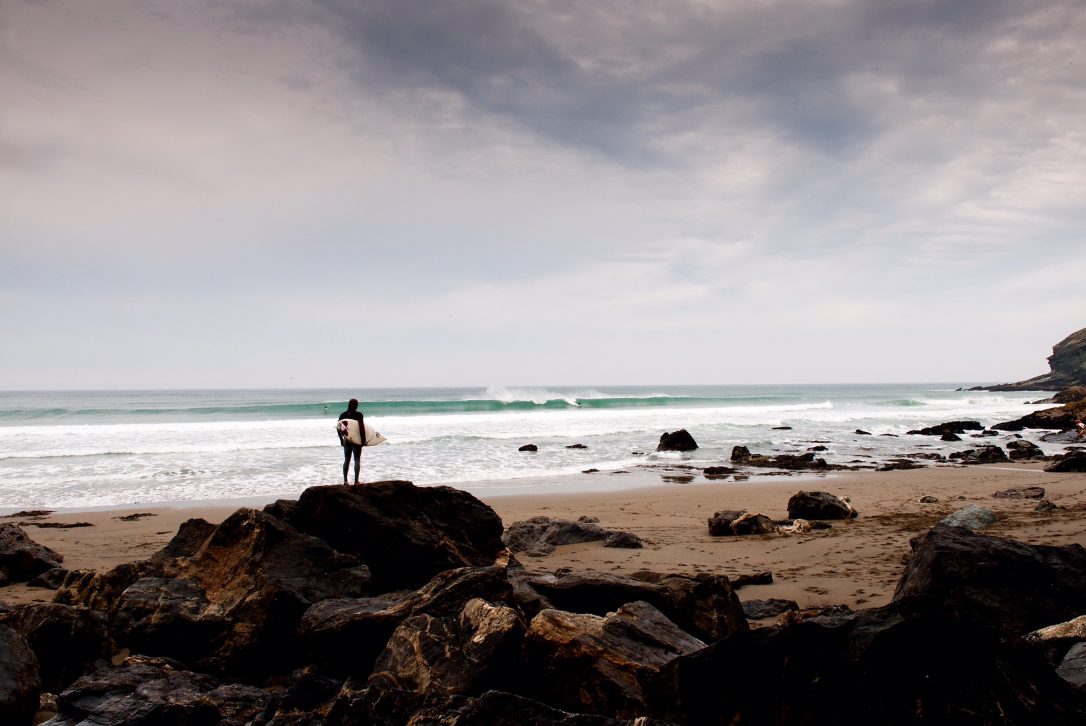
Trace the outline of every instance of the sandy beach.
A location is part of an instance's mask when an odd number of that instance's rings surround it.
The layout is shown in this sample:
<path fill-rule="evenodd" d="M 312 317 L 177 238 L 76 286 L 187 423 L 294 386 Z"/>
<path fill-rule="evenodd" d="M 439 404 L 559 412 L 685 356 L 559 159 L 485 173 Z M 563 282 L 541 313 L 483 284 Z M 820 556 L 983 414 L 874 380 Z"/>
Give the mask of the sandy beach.
<path fill-rule="evenodd" d="M 834 473 L 816 477 L 756 477 L 744 482 L 675 481 L 616 492 L 493 497 L 486 500 L 507 524 L 537 515 L 574 519 L 583 515 L 597 517 L 604 528 L 630 531 L 643 538 L 643 549 L 610 549 L 596 543 L 560 546 L 551 556 L 519 558 L 529 569 L 546 573 L 560 568 L 620 573 L 639 571 L 724 574 L 731 577 L 770 571 L 774 583 L 745 587 L 739 592 L 742 600 L 777 598 L 793 599 L 802 607 L 844 604 L 854 608 L 879 606 L 889 602 L 911 539 L 950 512 L 972 503 L 996 511 L 1000 521 L 987 532 L 1033 543 L 1086 545 L 1086 478 L 1081 474 L 1046 474 L 1037 463 L 1013 463 L 993 466 L 937 467 L 907 471 Z M 168 543 L 182 521 L 198 516 L 217 523 L 236 510 L 236 506 L 200 506 L 59 513 L 39 518 L 5 516 L 3 522 L 23 522 L 29 537 L 63 554 L 65 567 L 107 569 L 121 563 L 146 557 Z M 799 490 L 822 490 L 849 497 L 861 515 L 853 521 L 833 523 L 833 529 L 805 534 L 728 537 L 709 537 L 706 521 L 716 510 L 743 509 L 778 519 L 785 518 L 788 498 Z M 1035 512 L 1036 500 L 992 498 L 995 492 L 1021 486 L 1041 486 L 1058 509 L 1048 513 Z M 10 604 L 51 600 L 52 591 L 19 584 L 0 589 L 0 601 Z M 662 481 L 659 472 L 634 472 L 627 475 L 646 485 Z M 87 522 L 94 526 L 46 529 L 35 524 Z M 936 496 L 938 503 L 919 504 L 920 496 Z"/>

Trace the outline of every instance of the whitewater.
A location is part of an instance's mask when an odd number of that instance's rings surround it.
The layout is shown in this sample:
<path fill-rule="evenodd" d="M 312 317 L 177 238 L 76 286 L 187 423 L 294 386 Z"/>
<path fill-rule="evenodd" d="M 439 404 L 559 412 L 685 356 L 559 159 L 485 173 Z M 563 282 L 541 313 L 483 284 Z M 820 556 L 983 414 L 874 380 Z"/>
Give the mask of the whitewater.
<path fill-rule="evenodd" d="M 917 450 L 949 453 L 975 444 L 905 436 L 908 430 L 957 419 L 977 420 L 988 427 L 1046 406 L 1032 403 L 1046 394 L 963 391 L 961 384 L 890 384 L 882 385 L 583 387 L 497 387 L 473 389 L 403 389 L 226 391 L 0 392 L 0 509 L 77 508 L 295 497 L 307 486 L 340 482 L 342 455 L 333 426 L 348 397 L 357 397 L 367 418 L 391 443 L 363 450 L 364 480 L 403 479 L 422 485 L 452 484 L 483 495 L 623 488 L 628 480 L 606 473 L 671 464 L 701 467 L 726 463 L 733 445 L 746 445 L 754 452 L 801 451 L 813 444 L 826 445 L 829 463 L 882 459 Z M 686 454 L 654 452 L 661 433 L 681 428 L 689 430 L 701 448 Z M 539 446 L 534 454 L 517 451 L 523 443 Z"/>

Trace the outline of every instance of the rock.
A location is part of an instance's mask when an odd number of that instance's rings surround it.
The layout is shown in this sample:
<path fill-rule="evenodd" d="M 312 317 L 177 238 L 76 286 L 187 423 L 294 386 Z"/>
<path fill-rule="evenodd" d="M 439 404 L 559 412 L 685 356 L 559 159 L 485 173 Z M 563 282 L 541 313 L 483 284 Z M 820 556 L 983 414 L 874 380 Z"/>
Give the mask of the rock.
<path fill-rule="evenodd" d="M 974 531 L 985 528 L 994 524 L 998 521 L 997 516 L 990 510 L 974 505 L 968 505 L 946 516 L 939 524 L 951 527 L 959 527 Z"/>
<path fill-rule="evenodd" d="M 184 670 L 181 664 L 165 659 L 142 656 L 129 656 L 118 666 L 104 665 L 77 680 L 58 697 L 60 711 L 51 723 L 61 726 L 80 723 L 95 724 L 124 724 L 152 726 L 158 724 L 218 724 L 237 726 L 252 722 L 266 710 L 269 699 L 267 694 L 253 686 L 223 685 L 209 676 Z"/>
<path fill-rule="evenodd" d="M 953 461 L 958 461 L 963 464 L 973 465 L 1005 462 L 1009 460 L 1003 449 L 998 446 L 992 445 L 988 445 L 975 449 L 970 449 L 963 451 L 952 453 L 948 458 Z"/>
<path fill-rule="evenodd" d="M 734 446 L 730 457 L 733 462 L 747 466 L 793 470 L 837 470 L 845 467 L 828 465 L 824 459 L 815 457 L 814 453 L 810 452 L 800 455 L 783 454 L 775 456 L 767 456 L 759 454 L 752 454 L 746 446 Z"/>
<path fill-rule="evenodd" d="M 264 713 L 272 718 L 267 723 L 288 726 L 324 726 L 330 708 L 343 686 L 342 680 L 329 677 L 309 668 L 292 672 L 285 680 L 284 688 L 275 695 L 273 704 Z"/>
<path fill-rule="evenodd" d="M 538 452 L 538 446 L 534 444 L 526 444 L 518 448 L 518 452 Z"/>
<path fill-rule="evenodd" d="M 692 435 L 688 433 L 684 428 L 674 432 L 666 432 L 661 435 L 656 451 L 678 451 L 683 452 L 696 450 L 698 446 Z"/>
<path fill-rule="evenodd" d="M 889 459 L 876 469 L 881 472 L 899 470 L 911 470 L 925 467 L 908 458 Z"/>
<path fill-rule="evenodd" d="M 723 576 L 702 574 L 693 576 L 640 572 L 633 577 L 596 572 L 556 575 L 534 575 L 527 578 L 526 583 L 549 607 L 572 612 L 605 615 L 631 602 L 642 601 L 648 602 L 685 631 L 702 640 L 711 641 L 748 629 L 740 603 L 728 578 Z M 772 575 L 764 573 L 771 583 Z"/>
<path fill-rule="evenodd" d="M 1021 382 L 984 387 L 982 390 L 997 391 L 1039 390 L 1057 390 L 1086 385 L 1086 329 L 1081 329 L 1053 346 L 1053 354 L 1048 357 L 1050 372 Z"/>
<path fill-rule="evenodd" d="M 29 726 L 35 714 L 38 710 L 41 682 L 38 672 L 39 665 L 33 653 L 21 635 L 11 628 L 0 625 L 0 723 L 13 726 Z"/>
<path fill-rule="evenodd" d="M 523 681 L 536 687 L 539 700 L 570 711 L 606 715 L 618 718 L 637 718 L 650 710 L 640 682 L 677 657 L 704 648 L 704 643 L 681 630 L 654 607 L 643 601 L 621 606 L 616 612 L 603 616 L 570 613 L 557 610 L 544 610 L 532 619 L 525 641 L 525 668 L 530 675 Z"/>
<path fill-rule="evenodd" d="M 995 492 L 992 496 L 996 498 L 1023 499 L 1042 499 L 1045 495 L 1045 488 L 1037 486 L 1031 486 L 1029 487 L 1014 487 L 1004 490 Z"/>
<path fill-rule="evenodd" d="M 36 657 L 42 686 L 46 692 L 58 693 L 94 666 L 97 661 L 109 658 L 112 652 L 112 644 L 108 628 L 108 618 L 103 614 L 86 608 L 49 603 L 21 605 L 0 617 L 0 622 L 18 632 Z"/>
<path fill-rule="evenodd" d="M 724 639 L 702 650 L 676 658 L 642 681 L 654 716 L 679 724 L 783 724 L 806 726 L 825 724 L 1072 724 L 1082 717 L 1081 702 L 1033 649 L 1019 641 L 1002 637 L 975 621 L 960 620 L 942 610 L 919 603 L 895 603 L 886 607 L 835 616 L 819 616 L 782 628 L 763 628 Z"/>
<path fill-rule="evenodd" d="M 712 466 L 704 469 L 703 472 L 706 478 L 710 479 L 719 478 L 724 478 L 736 473 L 736 469 L 724 466 Z"/>
<path fill-rule="evenodd" d="M 630 532 L 620 531 L 612 531 L 606 537 L 604 541 L 604 547 L 613 548 L 638 549 L 643 548 L 643 544 L 639 536 Z"/>
<path fill-rule="evenodd" d="M 300 496 L 296 506 L 283 513 L 284 518 L 300 531 L 321 538 L 339 552 L 356 556 L 370 568 L 376 592 L 419 587 L 444 570 L 463 567 L 481 567 L 491 565 L 505 546 L 502 541 L 502 523 L 495 511 L 469 493 L 448 487 L 416 487 L 409 482 L 387 481 L 356 487 L 331 486 L 311 487 Z M 270 505 L 269 510 L 276 513 L 276 505 Z"/>
<path fill-rule="evenodd" d="M 925 495 L 920 497 L 917 501 L 920 503 L 930 504 L 931 503 L 936 503 L 940 502 L 938 498 L 930 495 Z"/>
<path fill-rule="evenodd" d="M 216 525 L 201 518 L 195 518 L 184 521 L 179 527 L 178 531 L 166 546 L 153 555 L 151 559 L 155 561 L 165 561 L 176 558 L 187 557 L 192 557 L 216 530 Z"/>
<path fill-rule="evenodd" d="M 1086 687 L 1086 643 L 1077 643 L 1071 647 L 1056 671 L 1059 676 L 1072 685 L 1081 688 Z"/>
<path fill-rule="evenodd" d="M 1044 471 L 1049 472 L 1061 473 L 1068 472 L 1086 472 L 1086 451 L 1079 450 L 1075 450 L 1061 456 L 1056 461 L 1045 468 Z"/>
<path fill-rule="evenodd" d="M 915 541 L 913 553 L 894 593 L 894 602 L 910 597 L 925 598 L 959 617 L 1018 636 L 1045 626 L 1069 620 L 1086 612 L 1086 550 L 1077 544 L 1064 547 L 1027 544 L 1013 540 L 976 534 L 962 528 L 937 525 Z"/>
<path fill-rule="evenodd" d="M 761 514 L 754 514 L 737 510 L 724 510 L 715 513 L 708 521 L 709 535 L 714 536 L 726 536 L 756 534 L 770 534 L 776 532 L 777 528 L 771 519 Z"/>
<path fill-rule="evenodd" d="M 778 426 L 776 427 L 772 427 L 772 430 L 793 430 L 793 427 L 789 426 Z"/>
<path fill-rule="evenodd" d="M 140 654 L 167 656 L 193 665 L 212 653 L 230 627 L 221 607 L 212 608 L 204 589 L 191 579 L 148 577 L 138 580 L 123 591 L 113 612 L 113 630 L 119 643 Z"/>
<path fill-rule="evenodd" d="M 160 576 L 164 574 L 161 565 L 148 561 L 136 561 L 119 565 L 110 570 L 102 572 L 91 570 L 74 570 L 67 573 L 60 588 L 54 595 L 53 601 L 60 604 L 84 606 L 107 614 L 111 613 L 124 590 L 141 578 L 147 576 Z"/>
<path fill-rule="evenodd" d="M 1037 457 L 1044 457 L 1044 452 L 1037 445 L 1029 441 L 1023 439 L 1019 439 L 1006 444 L 1006 448 L 1009 453 L 1009 459 L 1014 460 L 1029 459 Z"/>
<path fill-rule="evenodd" d="M 564 448 L 571 449 L 586 449 L 589 447 L 581 442 L 576 444 L 568 445 Z"/>
<path fill-rule="evenodd" d="M 577 522 L 543 516 L 537 516 L 529 519 L 510 524 L 501 537 L 505 545 L 513 553 L 524 552 L 531 556 L 540 556 L 552 553 L 556 546 L 604 540 L 615 533 L 600 526 L 595 518 L 581 517 Z"/>
<path fill-rule="evenodd" d="M 27 581 L 27 587 L 37 587 L 52 590 L 57 590 L 62 586 L 68 570 L 58 567 L 46 571 Z"/>
<path fill-rule="evenodd" d="M 398 625 L 375 664 L 368 684 L 384 688 L 395 688 L 431 694 L 477 694 L 512 683 L 520 664 L 520 650 L 526 627 L 517 611 L 505 605 L 493 605 L 478 597 L 467 602 L 457 617 L 442 618 L 424 614 L 407 618 Z"/>
<path fill-rule="evenodd" d="M 1074 428 L 1074 421 L 1086 413 L 1086 407 L 1080 402 L 1033 412 L 1013 421 L 996 424 L 992 428 L 999 431 L 1021 431 L 1026 428 L 1033 429 L 1052 429 L 1065 430 Z"/>
<path fill-rule="evenodd" d="M 782 599 L 772 598 L 774 599 L 744 601 L 742 604 L 744 614 L 748 619 L 757 620 L 778 616 L 786 612 L 799 610 L 799 606 L 795 601 Z"/>
<path fill-rule="evenodd" d="M 824 445 L 816 445 L 807 449 L 807 451 L 816 452 L 821 452 L 828 451 L 828 447 Z"/>
<path fill-rule="evenodd" d="M 861 429 L 856 429 L 854 432 L 855 435 L 861 435 L 868 436 L 872 435 L 871 433 Z"/>
<path fill-rule="evenodd" d="M 1025 640 L 1037 644 L 1042 650 L 1049 661 L 1054 667 L 1058 665 L 1071 646 L 1080 642 L 1086 642 L 1086 614 L 1066 622 L 1053 625 L 1033 631 L 1025 636 Z"/>
<path fill-rule="evenodd" d="M 839 497 L 830 493 L 817 491 L 813 492 L 800 491 L 789 499 L 787 506 L 789 518 L 795 519 L 800 518 L 805 519 L 826 520 L 850 519 L 858 516 L 858 512 L 852 506 L 848 498 Z"/>
<path fill-rule="evenodd" d="M 366 598 L 329 599 L 314 604 L 303 616 L 298 628 L 298 635 L 314 662 L 332 673 L 348 676 L 368 677 L 375 659 L 381 652 L 398 625 L 407 618 L 423 614 L 438 617 L 456 617 L 470 599 L 481 598 L 493 604 L 512 604 L 513 592 L 504 567 L 492 566 L 483 568 L 460 568 L 443 572 L 417 591 L 392 593 Z"/>
<path fill-rule="evenodd" d="M 1049 500 L 1044 499 L 1035 506 L 1034 511 L 1043 513 L 1050 512 L 1060 509 L 1060 507 Z"/>
<path fill-rule="evenodd" d="M 52 569 L 60 567 L 63 557 L 54 551 L 31 540 L 19 525 L 8 523 L 0 524 L 0 573 L 6 574 L 6 579 L 11 582 L 23 582 Z"/>
<path fill-rule="evenodd" d="M 940 437 L 942 441 L 953 442 L 958 442 L 963 440 L 959 435 L 953 433 L 945 433 Z"/>
<path fill-rule="evenodd" d="M 911 435 L 943 436 L 949 434 L 963 434 L 973 430 L 983 430 L 984 428 L 979 422 L 969 420 L 947 422 L 934 426 L 906 432 Z"/>

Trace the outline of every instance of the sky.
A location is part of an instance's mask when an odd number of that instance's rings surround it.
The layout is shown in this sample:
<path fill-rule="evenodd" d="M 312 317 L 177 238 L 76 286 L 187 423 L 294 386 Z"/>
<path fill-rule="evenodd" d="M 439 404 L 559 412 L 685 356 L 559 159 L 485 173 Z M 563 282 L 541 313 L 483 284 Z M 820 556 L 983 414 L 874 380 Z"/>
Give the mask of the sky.
<path fill-rule="evenodd" d="M 699 384 L 855 382 L 1003 382 L 1044 374 L 1053 344 L 1086 325 L 1086 15 L 1082 0 L 737 0 L 733 1 L 495 0 L 0 0 L 0 389 Z"/>

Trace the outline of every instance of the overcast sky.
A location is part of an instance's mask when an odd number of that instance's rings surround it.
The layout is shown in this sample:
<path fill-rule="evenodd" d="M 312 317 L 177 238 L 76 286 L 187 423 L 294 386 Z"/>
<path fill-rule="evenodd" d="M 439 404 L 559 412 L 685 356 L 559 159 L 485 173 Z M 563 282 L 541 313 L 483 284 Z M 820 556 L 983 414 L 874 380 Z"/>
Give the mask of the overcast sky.
<path fill-rule="evenodd" d="M 225 1 L 219 0 L 0 0 L 0 389 L 63 388 L 646 384 L 1018 380 L 1045 372 L 1052 344 L 1086 325 L 1086 7 L 1082 0 L 731 0 L 718 2 L 393 0 Z"/>

